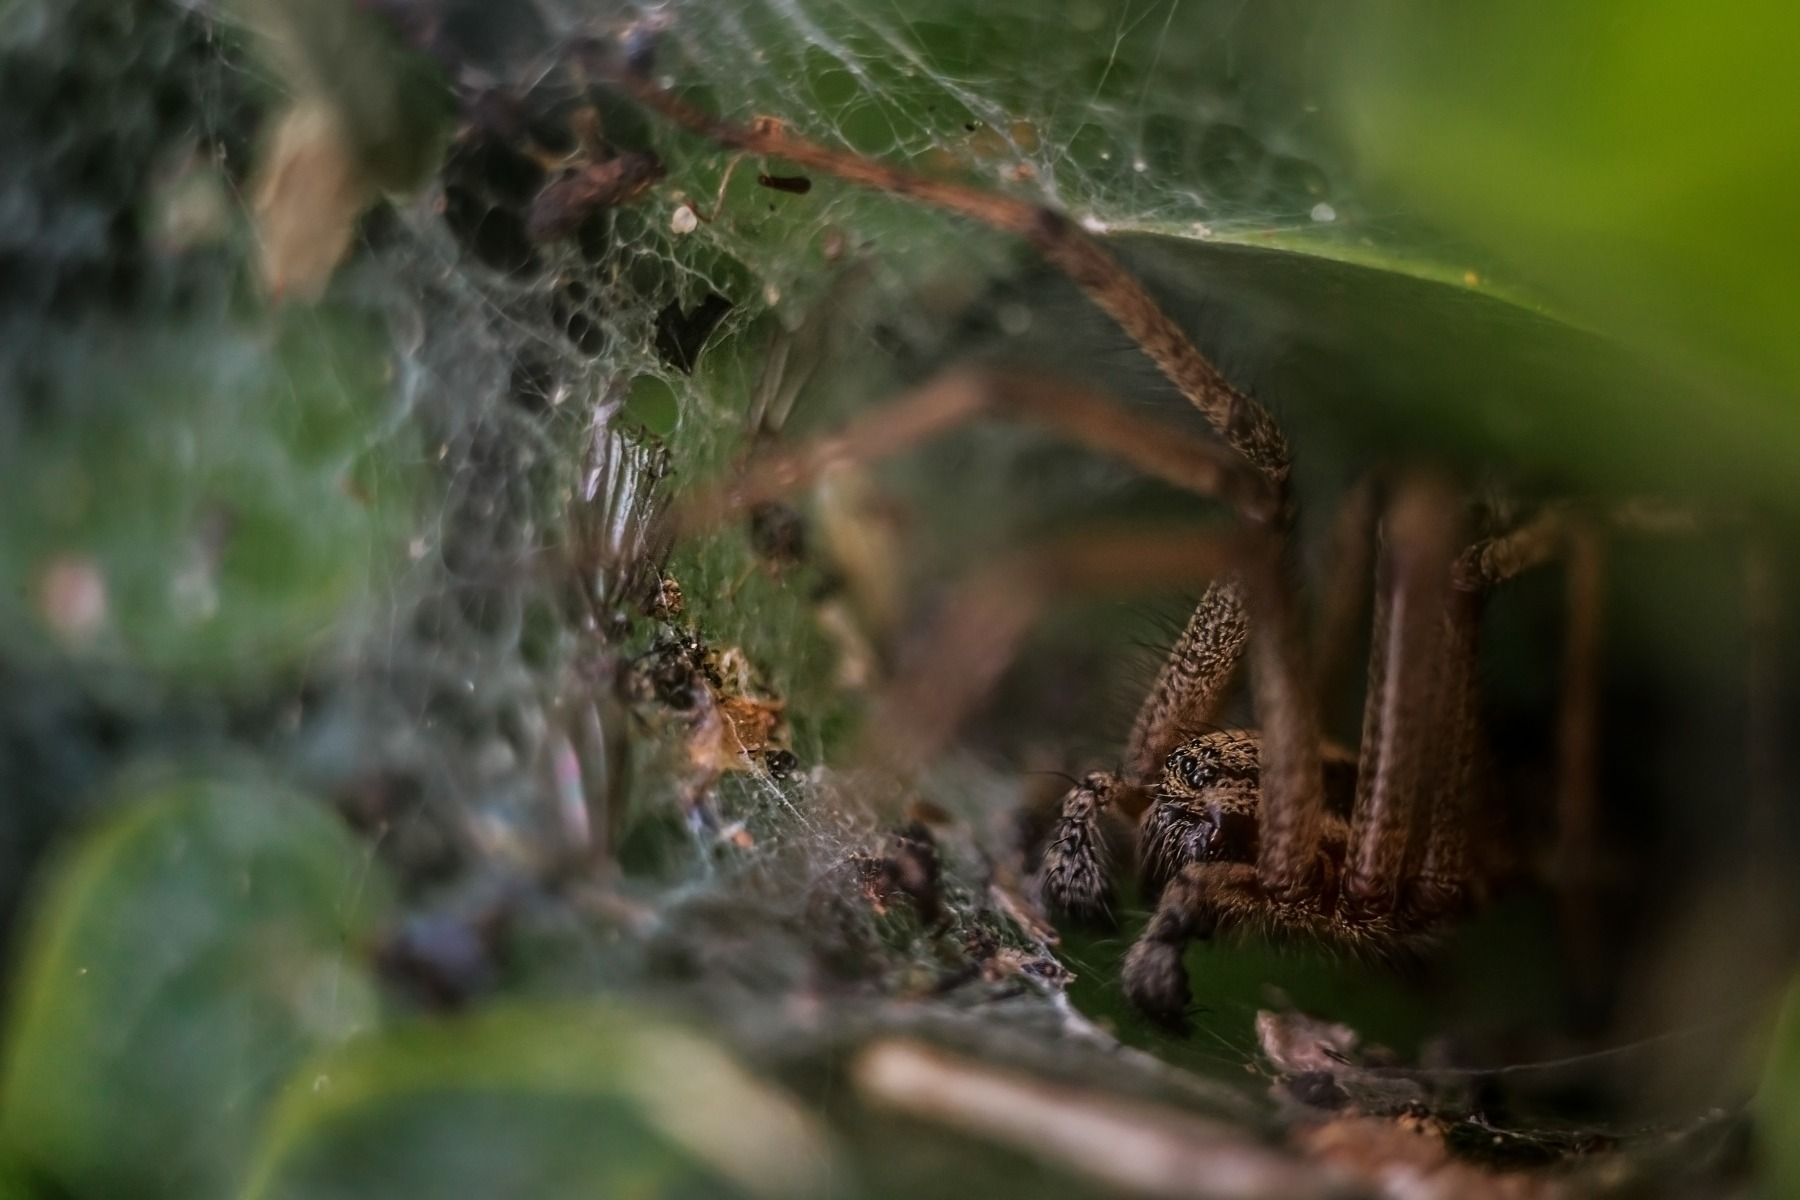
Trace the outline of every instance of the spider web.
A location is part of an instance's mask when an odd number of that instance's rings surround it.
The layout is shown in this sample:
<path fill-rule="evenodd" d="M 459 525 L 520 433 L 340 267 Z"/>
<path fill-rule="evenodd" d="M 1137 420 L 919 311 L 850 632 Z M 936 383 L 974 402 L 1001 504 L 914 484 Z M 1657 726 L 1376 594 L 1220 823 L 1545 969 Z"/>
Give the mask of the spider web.
<path fill-rule="evenodd" d="M 759 396 L 814 426 L 889 394 L 965 337 L 966 314 L 1030 262 L 1009 240 L 911 205 L 821 180 L 768 186 L 779 166 L 732 159 L 623 104 L 603 104 L 604 137 L 618 150 L 654 150 L 669 177 L 636 203 L 603 214 L 577 237 L 533 246 L 516 236 L 523 195 L 466 136 L 420 194 L 372 216 L 334 291 L 336 302 L 379 315 L 393 358 L 392 380 L 362 447 L 389 477 L 425 480 L 408 528 L 373 530 L 376 585 L 309 655 L 303 720 L 174 716 L 175 742 L 228 743 L 267 757 L 385 829 L 383 849 L 422 895 L 477 898 L 600 846 L 648 856 L 656 886 L 700 881 L 721 862 L 750 876 L 798 843 L 814 871 L 880 844 L 875 816 L 808 802 L 817 780 L 728 773 L 720 807 L 682 810 L 667 758 L 638 748 L 644 717 L 617 700 L 621 678 L 659 635 L 639 614 L 661 499 L 738 451 Z M 702 105 L 738 118 L 772 114 L 827 143 L 1048 201 L 1101 228 L 1178 230 L 1191 237 L 1334 226 L 1351 210 L 1301 66 L 1311 10 L 1228 3 L 1066 7 L 780 3 L 644 6 L 565 0 L 480 4 L 418 0 L 395 7 L 447 30 L 445 61 L 467 106 L 486 94 L 521 97 L 538 122 L 523 138 L 539 156 L 568 151 L 582 95 L 564 53 L 572 40 L 655 34 L 656 70 Z M 44 364 L 27 329 L 90 337 L 53 307 L 104 282 L 119 253 L 97 232 L 194 194 L 245 208 L 256 113 L 272 111 L 281 86 L 212 7 L 145 1 L 99 19 L 93 5 L 18 4 L 7 12 L 10 46 L 37 65 L 16 86 L 99 79 L 77 141 L 24 120 L 10 127 L 8 244 L 43 269 L 41 292 L 17 297 L 8 370 L 47 372 L 66 396 L 83 390 L 78 353 Z M 841 651 L 821 632 L 808 586 L 759 571 L 741 533 L 675 550 L 694 625 L 715 648 L 740 648 L 784 711 L 803 773 L 831 759 L 863 704 L 835 683 Z M 253 350 L 210 331 L 236 301 L 246 226 L 226 208 L 203 243 L 153 247 L 154 273 L 131 318 L 161 328 L 179 286 L 197 330 L 162 356 L 234 364 Z M 157 663 L 131 660 L 105 676 L 105 701 L 72 684 L 69 722 L 97 704 L 137 731 L 167 709 Z M 955 789 L 978 822 L 1010 803 L 1008 777 L 977 772 Z M 111 760 L 101 751 L 24 789 L 49 796 L 77 791 Z M 759 850 L 721 859 L 719 834 L 747 820 Z M 190 96 L 162 125 L 139 119 L 159 106 L 129 90 Z M 119 170 L 97 186 L 77 169 L 110 156 Z M 54 486 L 59 460 L 33 464 L 39 494 Z M 993 474 L 994 497 L 1033 462 L 1028 444 L 1018 469 Z M 185 527 L 171 534 L 174 557 L 205 537 Z M 164 565 L 140 555 L 138 570 L 157 588 Z M 160 412 L 120 396 L 118 414 Z M 111 41 L 70 48 L 102 25 Z M 210 456 L 232 454 L 224 425 Z"/>
<path fill-rule="evenodd" d="M 417 582 L 434 637 L 416 645 L 417 619 L 384 650 L 400 675 L 472 680 L 462 708 L 517 705 L 516 685 L 550 708 L 570 679 L 517 663 L 533 600 L 518 593 L 518 575 L 543 577 L 547 542 L 579 561 L 599 608 L 586 620 L 625 620 L 659 477 L 681 480 L 714 471 L 743 441 L 745 416 L 760 389 L 800 391 L 803 424 L 881 397 L 957 337 L 957 315 L 998 281 L 1016 275 L 1023 256 L 1005 239 L 914 206 L 817 179 L 799 196 L 758 181 L 776 165 L 740 162 L 623 106 L 603 112 L 607 138 L 625 149 L 654 148 L 670 178 L 587 237 L 527 250 L 492 234 L 490 210 L 458 214 L 463 193 L 502 209 L 490 186 L 459 178 L 455 150 L 444 177 L 401 212 L 404 235 L 372 258 L 418 339 L 405 375 L 445 467 L 446 507 L 414 553 L 431 566 Z M 1222 236 L 1336 225 L 1352 210 L 1298 59 L 1305 57 L 1308 10 L 1183 3 L 1056 10 L 831 4 L 676 5 L 639 8 L 561 2 L 485 15 L 466 30 L 525 29 L 464 63 L 464 84 L 538 97 L 563 112 L 571 101 L 565 47 L 572 39 L 655 30 L 657 71 L 705 106 L 734 116 L 775 115 L 825 142 L 1047 200 L 1097 227 Z M 795 722 L 795 747 L 806 764 L 820 762 L 847 707 L 825 682 L 833 656 L 788 590 L 752 580 L 738 602 L 709 611 L 705 599 L 743 575 L 742 545 L 678 553 L 678 574 L 717 643 L 751 647 Z M 488 756 L 536 764 L 577 750 L 544 710 L 509 723 L 542 731 L 537 743 Z M 465 793 L 480 774 L 432 751 L 427 794 L 456 796 L 450 811 L 480 809 Z M 680 362 L 667 343 L 714 296 L 731 306 Z M 564 672 L 587 630 L 539 596 Z M 514 798 L 542 823 L 549 790 L 521 775 Z M 868 354 L 884 338 L 906 352 Z M 446 603 L 442 566 L 461 599 Z M 769 365 L 779 355 L 795 381 Z"/>
<path fill-rule="evenodd" d="M 646 619 L 643 593 L 662 557 L 653 520 L 672 492 L 721 468 L 746 441 L 748 413 L 765 400 L 816 426 L 889 395 L 971 339 L 971 312 L 1008 333 L 1043 281 L 1019 246 L 984 229 L 823 179 L 770 187 L 774 164 L 739 162 L 622 104 L 604 105 L 604 136 L 619 150 L 655 150 L 669 177 L 637 202 L 605 213 L 578 237 L 532 246 L 515 235 L 524 197 L 466 135 L 430 185 L 370 217 L 332 298 L 379 318 L 394 368 L 362 448 L 392 475 L 424 480 L 402 536 L 372 547 L 380 589 L 306 658 L 303 696 L 278 677 L 220 705 L 201 686 L 193 714 L 163 706 L 165 681 L 137 662 L 99 688 L 58 677 L 69 711 L 42 722 L 45 745 L 102 709 L 134 736 L 86 750 L 81 767 L 34 776 L 34 794 L 72 793 L 144 744 L 225 746 L 269 759 L 373 828 L 418 909 L 476 913 L 528 894 L 527 937 L 554 943 L 558 983 L 611 984 L 645 964 L 570 929 L 581 902 L 544 885 L 578 864 L 618 860 L 625 870 L 607 883 L 656 915 L 636 953 L 708 960 L 721 1011 L 798 990 L 823 958 L 891 992 L 964 969 L 903 900 L 886 916 L 858 905 L 855 863 L 880 857 L 906 798 L 822 770 L 847 743 L 865 700 L 839 684 L 843 651 L 822 630 L 814 597 L 826 571 L 767 572 L 741 529 L 675 550 L 670 562 L 691 603 L 684 622 Z M 1308 81 L 1313 9 L 1248 3 L 1037 6 L 786 2 L 635 7 L 565 0 L 487 5 L 415 2 L 464 36 L 449 59 L 465 101 L 490 93 L 526 98 L 536 151 L 568 150 L 580 94 L 563 51 L 573 39 L 656 30 L 656 71 L 697 103 L 735 118 L 774 115 L 824 142 L 1053 203 L 1096 228 L 1250 240 L 1348 229 L 1357 209 Z M 249 115 L 274 108 L 277 85 L 208 9 L 141 0 L 114 32 L 125 46 L 177 28 L 185 56 L 147 66 L 144 87 L 200 75 L 196 105 L 166 127 L 127 127 L 145 103 L 101 103 L 84 115 L 102 147 L 140 150 L 102 198 L 101 225 L 158 191 L 170 151 L 201 146 L 197 178 L 242 205 L 252 139 Z M 731 771 L 694 804 L 688 718 L 631 696 L 634 669 L 688 624 L 713 650 L 740 650 L 768 694 L 780 698 L 798 772 Z M 1018 799 L 1015 769 L 954 755 L 935 772 L 930 794 L 952 809 L 943 881 L 955 939 L 990 941 L 1029 960 L 1044 947 L 995 907 L 986 886 L 993 821 Z M 970 441 L 957 479 L 925 488 L 966 508 L 1068 514 L 1122 488 L 1119 471 L 1046 458 L 1035 442 Z M 223 243 L 167 259 L 198 279 L 206 311 L 228 309 L 247 244 L 241 212 Z M 53 277 L 71 277 L 109 252 L 72 225 L 68 243 L 39 240 Z M 21 134 L 13 196 L 43 193 L 49 131 Z M 1033 1018 L 1064 1029 L 1069 1016 L 1055 984 L 1027 984 Z M 1056 728 L 1090 727 L 1094 747 L 1117 745 L 1112 730 L 1064 712 Z M 747 911 L 759 914 L 758 936 L 723 954 Z M 1010 542 L 1017 521 L 976 530 L 975 545 Z M 48 295 L 11 338 L 55 316 Z M 168 317 L 154 288 L 135 316 Z M 14 9 L 15 31 L 50 5 Z M 75 36 L 47 17 L 36 37 Z"/>
<path fill-rule="evenodd" d="M 4 679 L 11 793 L 32 798 L 5 832 L 20 865 L 80 796 L 131 756 L 226 750 L 261 757 L 365 824 L 416 913 L 474 920 L 509 911 L 530 989 L 655 988 L 678 992 L 751 1044 L 792 1029 L 793 997 L 832 994 L 871 1026 L 927 1027 L 994 1052 L 1006 1025 L 1024 1062 L 1092 1053 L 1088 1077 L 1240 1111 L 1211 1091 L 1130 1058 L 1076 1014 L 1036 935 L 1004 911 L 989 883 L 1023 791 L 1114 754 L 1136 696 L 1109 654 L 1130 634 L 1091 609 L 1055 617 L 996 709 L 917 789 L 938 808 L 942 925 L 917 897 L 877 893 L 913 792 L 837 770 L 866 711 L 868 688 L 846 685 L 846 651 L 821 614 L 843 584 L 829 558 L 778 568 L 742 527 L 669 548 L 655 519 L 686 485 L 717 474 L 759 433 L 799 435 L 879 402 L 972 346 L 1030 359 L 1095 361 L 1119 394 L 1157 403 L 1147 366 L 1114 332 L 1060 319 L 1086 304 L 1009 239 L 909 203 L 725 154 L 620 102 L 596 98 L 612 149 L 656 152 L 669 175 L 636 202 L 601 213 L 573 237 L 533 245 L 521 237 L 520 145 L 485 148 L 466 130 L 436 179 L 369 216 L 331 300 L 367 317 L 391 357 L 358 447 L 405 504 L 403 527 L 367 540 L 375 591 L 349 606 L 294 673 L 229 685 L 138 661 L 110 671 L 34 660 Z M 1391 228 L 1358 198 L 1327 109 L 1330 28 L 1321 5 L 1182 0 L 1122 5 L 775 0 L 734 4 L 414 0 L 393 7 L 444 20 L 459 95 L 519 97 L 535 122 L 514 140 L 547 157 L 573 149 L 572 120 L 585 100 L 565 51 L 575 39 L 653 37 L 656 76 L 710 112 L 779 118 L 821 142 L 1053 204 L 1099 231 L 1169 235 L 1186 243 L 1300 247 L 1323 258 L 1385 255 Z M 0 13 L 58 71 L 112 79 L 79 114 L 83 137 L 6 117 L 0 200 L 45 222 L 0 223 L 0 250 L 45 266 L 48 283 L 4 314 L 8 380 L 49 374 L 56 403 L 74 406 L 92 372 L 129 368 L 76 362 L 119 264 L 103 232 L 193 183 L 232 200 L 231 232 L 198 249 L 152 255 L 151 285 L 128 294 L 132 321 L 231 309 L 248 255 L 244 196 L 257 116 L 277 109 L 278 86 L 207 6 L 135 0 L 103 55 L 84 61 L 51 5 L 19 2 Z M 973 431 L 927 461 L 882 478 L 916 517 L 890 628 L 864 633 L 904 645 L 956 574 L 1036 527 L 1123 510 L 1168 515 L 1177 502 L 1118 469 L 1007 431 Z M 755 696 L 779 700 L 792 771 L 768 759 L 697 782 L 694 716 L 643 682 L 682 636 L 746 661 Z M 156 413 L 179 434 L 224 421 L 206 452 L 230 455 L 235 408 L 157 410 L 112 381 L 102 414 Z M 1254 1048 L 1215 1029 L 1199 1045 L 1165 1046 L 1194 1067 L 1237 1074 Z M 258 348 L 203 329 L 162 354 L 231 366 Z M 1067 945 L 1062 956 L 1103 997 L 1123 943 Z M 665 564 L 689 599 L 685 616 L 663 617 L 646 601 Z M 195 100 L 160 122 L 143 120 L 170 79 L 194 86 Z M 51 456 L 14 475 L 41 493 L 57 490 L 67 463 Z M 1207 346 L 1232 378 L 1268 345 Z M 23 403 L 0 408 L 8 430 L 29 426 Z M 186 558 L 144 569 L 180 575 Z"/>

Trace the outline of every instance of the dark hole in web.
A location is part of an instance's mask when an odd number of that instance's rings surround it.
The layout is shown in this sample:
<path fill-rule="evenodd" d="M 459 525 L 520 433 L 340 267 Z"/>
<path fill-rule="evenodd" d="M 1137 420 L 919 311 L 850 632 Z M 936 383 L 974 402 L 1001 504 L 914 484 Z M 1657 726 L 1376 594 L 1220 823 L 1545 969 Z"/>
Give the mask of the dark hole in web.
<path fill-rule="evenodd" d="M 484 191 L 495 200 L 516 207 L 522 207 L 530 203 L 544 183 L 546 171 L 538 162 L 490 133 L 474 133 L 457 144 L 445 169 L 445 176 L 463 186 Z"/>
<path fill-rule="evenodd" d="M 609 347 L 610 340 L 604 329 L 584 309 L 589 296 L 588 289 L 578 281 L 568 281 L 555 295 L 552 304 L 555 321 L 573 346 L 586 355 L 599 356 Z"/>
<path fill-rule="evenodd" d="M 598 264 L 606 259 L 612 243 L 611 213 L 603 210 L 590 214 L 577 229 L 574 235 L 578 249 L 584 261 L 590 264 Z"/>
<path fill-rule="evenodd" d="M 534 414 L 541 414 L 548 411 L 556 382 L 555 372 L 549 363 L 534 354 L 525 353 L 513 365 L 508 391 L 508 398 L 521 409 Z"/>
<path fill-rule="evenodd" d="M 709 293 L 693 311 L 684 314 L 678 301 L 671 301 L 657 316 L 655 345 L 659 354 L 668 365 L 686 374 L 691 374 L 700 353 L 709 337 L 733 306 L 730 301 L 715 293 Z"/>
<path fill-rule="evenodd" d="M 485 265 L 506 274 L 521 273 L 536 263 L 535 252 L 526 235 L 522 218 L 511 210 L 495 207 L 471 190 L 455 185 L 445 188 L 443 214 L 446 224 L 462 246 L 471 256 Z"/>

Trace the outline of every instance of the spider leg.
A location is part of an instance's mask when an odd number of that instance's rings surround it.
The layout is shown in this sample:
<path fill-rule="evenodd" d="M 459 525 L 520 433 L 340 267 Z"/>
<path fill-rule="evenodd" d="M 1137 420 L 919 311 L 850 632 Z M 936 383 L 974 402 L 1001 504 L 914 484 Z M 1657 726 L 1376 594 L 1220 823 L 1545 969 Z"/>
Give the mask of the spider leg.
<path fill-rule="evenodd" d="M 1453 570 L 1455 586 L 1464 591 L 1482 593 L 1503 582 L 1549 561 L 1563 549 L 1571 514 L 1565 506 L 1554 505 L 1546 507 L 1529 520 L 1502 534 L 1477 540 L 1457 555 Z"/>
<path fill-rule="evenodd" d="M 1253 696 L 1261 730 L 1261 795 L 1257 877 L 1270 898 L 1282 903 L 1301 903 L 1318 897 L 1323 884 L 1323 838 L 1327 821 L 1319 718 L 1304 655 L 1304 635 L 1297 601 L 1286 566 L 1277 555 L 1268 555 L 1245 574 L 1250 606 L 1255 615 L 1251 640 Z"/>
<path fill-rule="evenodd" d="M 1434 741 L 1423 768 L 1424 842 L 1400 905 L 1407 919 L 1424 926 L 1434 926 L 1465 910 L 1490 877 L 1500 872 L 1505 862 L 1502 831 L 1490 829 L 1496 813 L 1476 801 L 1483 787 L 1486 746 L 1482 731 L 1477 682 L 1481 597 L 1459 592 L 1446 596 L 1435 688 L 1431 700 L 1436 710 Z"/>
<path fill-rule="evenodd" d="M 1110 914 L 1112 873 L 1105 822 L 1109 813 L 1130 818 L 1143 810 L 1146 798 L 1143 792 L 1129 787 L 1114 773 L 1092 772 L 1066 794 L 1060 804 L 1057 820 L 1044 846 L 1042 859 L 1034 878 L 1038 899 L 1047 910 L 1087 922 L 1104 921 Z"/>
<path fill-rule="evenodd" d="M 1481 607 L 1488 589 L 1561 555 L 1566 562 L 1567 630 L 1558 718 L 1557 845 L 1553 853 L 1566 937 L 1576 960 L 1591 963 L 1597 935 L 1593 878 L 1598 836 L 1597 755 L 1598 729 L 1598 676 L 1604 547 L 1599 519 L 1567 505 L 1555 505 L 1508 532 L 1473 543 L 1457 556 L 1434 704 L 1440 714 L 1434 762 L 1428 768 L 1426 840 L 1408 902 L 1414 920 L 1429 924 L 1451 915 L 1488 884 L 1514 867 L 1491 808 L 1478 802 L 1486 747 L 1482 739 L 1475 680 Z M 1645 515 L 1628 506 L 1611 515 L 1611 522 L 1625 529 L 1642 525 Z M 1649 515 L 1667 525 L 1667 517 L 1655 511 Z"/>
<path fill-rule="evenodd" d="M 1573 519 L 1564 531 L 1566 622 L 1557 722 L 1556 842 L 1551 851 L 1552 881 L 1556 892 L 1567 960 L 1586 993 L 1597 994 L 1600 984 L 1593 971 L 1601 956 L 1597 885 L 1599 819 L 1598 764 L 1601 624 L 1605 582 L 1605 544 L 1592 521 Z"/>
<path fill-rule="evenodd" d="M 1158 906 L 1140 938 L 1129 949 L 1121 973 L 1127 998 L 1140 1012 L 1173 1031 L 1184 1032 L 1191 993 L 1183 960 L 1188 941 L 1211 937 L 1218 931 L 1255 920 L 1267 905 L 1256 867 L 1247 863 L 1211 862 L 1188 864 L 1165 886 Z"/>
<path fill-rule="evenodd" d="M 1128 742 L 1124 777 L 1139 787 L 1153 786 L 1169 753 L 1183 741 L 1212 724 L 1222 710 L 1250 631 L 1244 609 L 1244 585 L 1236 576 L 1215 581 L 1202 596 L 1178 640 L 1170 650 L 1135 719 Z"/>
<path fill-rule="evenodd" d="M 1444 745 L 1457 740 L 1460 704 L 1446 704 L 1445 685 L 1462 672 L 1444 669 L 1451 643 L 1448 609 L 1452 565 L 1457 545 L 1457 501 L 1449 489 L 1433 481 L 1415 478 L 1399 488 L 1383 525 L 1384 539 L 1378 555 L 1379 585 L 1357 789 L 1353 807 L 1341 902 L 1346 918 L 1366 923 L 1394 915 L 1421 858 L 1421 829 L 1447 830 L 1453 822 L 1428 818 L 1444 776 Z"/>
<path fill-rule="evenodd" d="M 1149 474 L 1198 495 L 1222 498 L 1253 523 L 1264 523 L 1276 514 L 1276 501 L 1271 487 L 1232 450 L 1158 422 L 1144 420 L 1093 390 L 1040 374 L 964 366 L 939 375 L 923 386 L 861 417 L 834 435 L 753 460 L 740 474 L 685 501 L 676 517 L 677 528 L 688 533 L 717 524 L 729 516 L 802 490 L 835 467 L 858 465 L 889 457 L 987 414 L 1039 424 L 1081 445 L 1112 455 Z"/>
<path fill-rule="evenodd" d="M 1096 238 L 1066 216 L 1043 205 L 936 178 L 812 142 L 775 120 L 760 119 L 747 125 L 729 121 L 689 105 L 600 47 L 580 47 L 581 65 L 598 78 L 692 132 L 720 146 L 782 159 L 861 187 L 906 196 L 1024 238 L 1075 282 L 1096 306 L 1109 315 L 1204 416 L 1227 444 L 1248 459 L 1281 494 L 1284 518 L 1290 454 L 1283 435 L 1267 410 L 1231 385 Z"/>

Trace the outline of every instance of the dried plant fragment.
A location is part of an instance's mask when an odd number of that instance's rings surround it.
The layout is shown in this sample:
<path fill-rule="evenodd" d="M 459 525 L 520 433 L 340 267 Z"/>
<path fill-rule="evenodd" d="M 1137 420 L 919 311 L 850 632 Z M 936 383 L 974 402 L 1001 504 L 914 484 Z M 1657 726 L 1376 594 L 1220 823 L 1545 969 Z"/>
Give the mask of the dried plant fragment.
<path fill-rule="evenodd" d="M 364 175 L 337 110 L 322 101 L 303 101 L 281 114 L 260 167 L 254 189 L 254 212 L 259 244 L 259 267 L 264 286 L 272 297 L 310 300 L 320 295 L 348 249 L 358 216 L 376 192 Z"/>
<path fill-rule="evenodd" d="M 1453 1158 L 1440 1122 L 1420 1117 L 1385 1118 L 1346 1116 L 1301 1131 L 1294 1140 L 1310 1157 L 1346 1172 L 1378 1196 L 1401 1200 L 1550 1200 L 1570 1194 L 1564 1181 L 1535 1173 L 1490 1170 Z"/>
<path fill-rule="evenodd" d="M 851 1069 L 857 1091 L 870 1103 L 1016 1149 L 1134 1195 L 1202 1200 L 1300 1200 L 1337 1194 L 1331 1177 L 1256 1142 L 1235 1127 L 1174 1108 L 1123 1099 L 1101 1092 L 1050 1084 L 910 1041 L 894 1039 L 877 1042 L 863 1051 Z"/>
<path fill-rule="evenodd" d="M 650 153 L 628 153 L 607 160 L 588 164 L 545 186 L 532 202 L 526 221 L 527 237 L 536 242 L 552 241 L 573 235 L 590 216 L 600 210 L 629 203 L 662 178 L 665 170 L 659 160 Z"/>
<path fill-rule="evenodd" d="M 1348 1026 L 1307 1017 L 1303 1014 L 1259 1011 L 1254 1022 L 1261 1049 L 1275 1069 L 1285 1075 L 1316 1071 L 1333 1071 L 1353 1063 L 1360 1036 Z"/>

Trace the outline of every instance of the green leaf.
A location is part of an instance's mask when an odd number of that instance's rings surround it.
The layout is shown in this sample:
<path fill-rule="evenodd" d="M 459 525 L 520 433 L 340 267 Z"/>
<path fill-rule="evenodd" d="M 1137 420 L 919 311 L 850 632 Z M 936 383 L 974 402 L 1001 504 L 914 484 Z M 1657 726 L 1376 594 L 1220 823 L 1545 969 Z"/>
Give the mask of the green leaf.
<path fill-rule="evenodd" d="M 820 1134 L 793 1102 L 750 1078 L 721 1050 L 694 1035 L 624 1003 L 494 1006 L 465 1018 L 420 1023 L 349 1044 L 298 1069 L 272 1117 L 245 1195 L 250 1200 L 407 1196 L 419 1200 L 467 1196 L 787 1196 L 813 1193 L 823 1179 L 826 1150 Z"/>
<path fill-rule="evenodd" d="M 292 1063 L 371 1024 L 376 1016 L 373 984 L 356 955 L 385 899 L 385 889 L 364 848 L 318 803 L 254 782 L 183 780 L 129 790 L 116 817 L 85 838 L 56 873 L 18 973 L 18 991 L 8 1035 L 0 1129 L 8 1146 L 36 1171 L 76 1196 L 224 1197 L 236 1188 L 254 1128 Z"/>
<path fill-rule="evenodd" d="M 1800 988 L 1791 989 L 1779 1018 L 1756 1104 L 1757 1128 L 1769 1195 L 1791 1195 L 1800 1193 Z"/>
<path fill-rule="evenodd" d="M 1346 120 L 1369 173 L 1432 221 L 1485 247 L 1525 282 L 1594 328 L 1609 331 L 1711 389 L 1703 420 L 1759 419 L 1763 407 L 1783 415 L 1778 453 L 1791 458 L 1800 381 L 1800 291 L 1792 278 L 1800 240 L 1791 205 L 1800 177 L 1800 16 L 1789 6 L 1753 0 L 1699 6 L 1670 0 L 1533 0 L 1449 5 L 1420 0 L 1374 0 L 1349 8 L 1339 56 Z"/>
<path fill-rule="evenodd" d="M 43 352 L 54 366 L 11 417 L 9 436 L 0 439 L 0 630 L 22 652 L 44 655 L 52 646 L 81 660 L 205 677 L 244 677 L 283 666 L 318 650 L 334 631 L 358 617 L 398 553 L 412 502 L 405 474 L 371 449 L 390 385 L 385 331 L 362 315 L 328 309 L 288 312 L 265 331 L 235 325 L 147 330 L 104 327 L 48 338 Z"/>
<path fill-rule="evenodd" d="M 1667 371 L 1642 352 L 1487 286 L 1443 278 L 1436 268 L 1402 256 L 1359 261 L 1336 254 L 1161 240 L 1128 245 L 1129 259 L 1157 284 L 1177 318 L 1227 354 L 1239 346 L 1272 347 L 1239 368 L 1238 381 L 1281 413 L 1304 469 L 1327 453 L 1369 462 L 1407 458 L 1460 464 L 1473 474 L 1502 463 L 1510 480 L 1587 493 L 1680 495 L 1739 500 L 1749 494 L 1800 509 L 1800 483 L 1783 448 L 1800 444 L 1799 413 L 1729 400 L 1704 381 Z"/>

